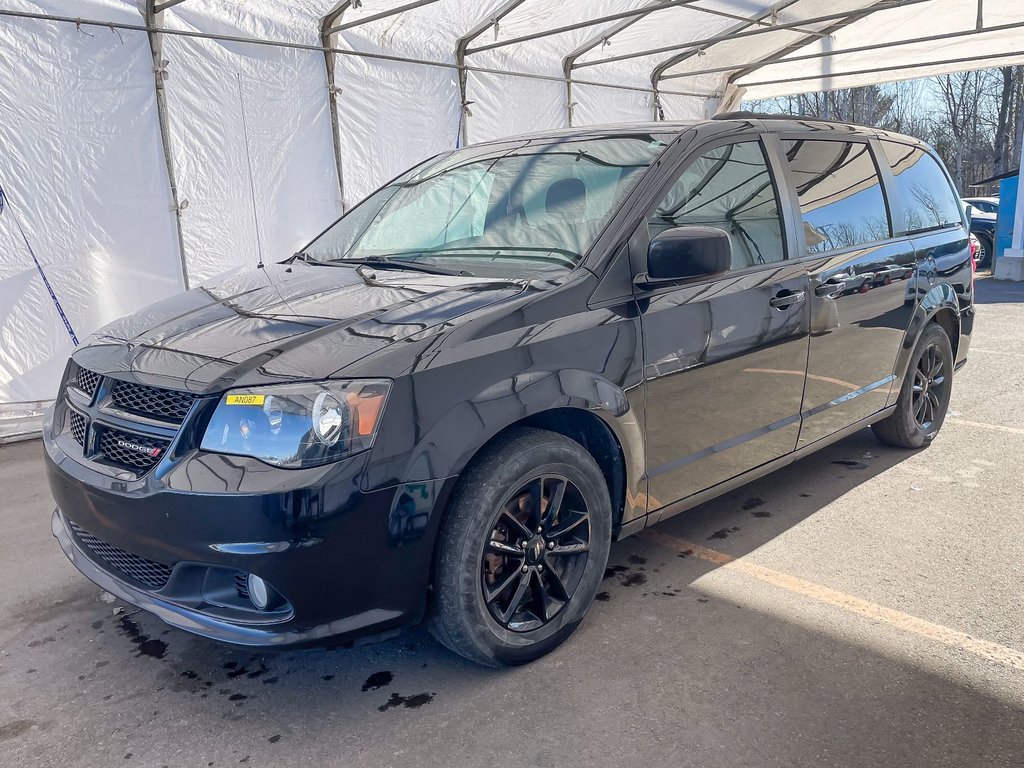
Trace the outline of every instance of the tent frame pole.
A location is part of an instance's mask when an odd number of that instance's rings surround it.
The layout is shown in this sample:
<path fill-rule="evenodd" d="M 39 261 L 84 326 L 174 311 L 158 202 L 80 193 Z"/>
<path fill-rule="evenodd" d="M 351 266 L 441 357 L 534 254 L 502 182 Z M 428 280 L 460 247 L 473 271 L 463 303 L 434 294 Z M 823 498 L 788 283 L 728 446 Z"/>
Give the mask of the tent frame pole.
<path fill-rule="evenodd" d="M 603 24 L 610 22 L 629 19 L 639 19 L 653 12 L 670 8 L 687 6 L 693 11 L 726 18 L 743 20 L 744 17 L 724 11 L 693 5 L 700 0 L 655 0 L 654 5 L 607 15 L 543 31 L 475 47 L 468 50 L 470 54 L 530 41 Z M 607 31 L 598 35 L 598 39 L 610 37 Z M 798 31 L 802 31 L 808 34 L 817 34 L 811 30 L 804 30 L 794 27 Z M 802 24 L 807 22 L 796 22 Z"/>
<path fill-rule="evenodd" d="M 189 291 L 190 282 L 182 232 L 182 204 L 179 199 L 169 126 L 165 89 L 166 68 L 162 55 L 161 12 L 183 0 L 170 0 L 158 6 L 154 0 L 146 0 L 145 9 L 146 30 L 152 59 L 157 113 L 162 148 L 167 175 L 171 208 L 174 217 L 183 287 Z"/>
<path fill-rule="evenodd" d="M 413 2 L 403 5 L 344 24 L 332 26 L 326 30 L 326 34 L 329 35 L 396 15 L 411 10 L 438 2 L 440 0 L 416 0 Z M 343 3 L 346 8 L 351 7 L 355 7 L 352 2 Z M 340 19 L 340 12 L 331 23 Z"/>
<path fill-rule="evenodd" d="M 342 155 L 341 128 L 338 116 L 338 96 L 339 89 L 336 83 L 336 64 L 331 44 L 331 26 L 337 22 L 352 4 L 352 0 L 339 0 L 331 10 L 321 20 L 321 39 L 323 50 L 328 98 L 328 106 L 332 137 L 332 143 L 336 169 L 340 208 L 343 214 L 347 209 L 345 197 L 344 174 Z"/>
<path fill-rule="evenodd" d="M 782 0 L 753 16 L 741 23 L 734 25 L 718 36 L 724 40 L 731 39 L 735 36 L 761 24 L 766 18 L 773 18 L 781 11 L 799 2 L 799 0 Z M 663 72 L 670 67 L 678 64 L 687 59 L 704 51 L 714 43 L 697 48 L 691 47 L 683 52 L 675 55 L 660 64 L 651 72 L 651 83 L 657 94 L 661 87 L 661 81 Z M 661 118 L 662 114 L 660 99 L 656 94 L 655 119 Z"/>
<path fill-rule="evenodd" d="M 562 63 L 562 68 L 566 86 L 566 100 L 567 122 L 569 127 L 573 127 L 574 107 L 572 74 L 577 60 L 584 55 L 598 46 L 608 43 L 613 36 L 645 18 L 648 13 L 665 8 L 664 0 L 654 0 L 651 4 L 628 17 L 619 20 L 611 26 L 603 29 L 564 57 Z"/>
<path fill-rule="evenodd" d="M 747 30 L 761 23 L 765 18 L 769 18 L 800 1 L 798 0 L 782 0 L 752 17 L 744 23 L 734 25 L 719 36 L 727 39 L 731 36 Z M 651 78 L 652 86 L 658 88 L 663 78 L 663 74 L 667 69 L 704 52 L 714 43 L 694 49 L 690 48 L 674 55 L 657 65 L 652 72 Z"/>
<path fill-rule="evenodd" d="M 771 60 L 763 59 L 756 62 L 746 62 L 719 66 L 683 73 L 662 74 L 661 81 L 684 79 L 700 75 L 728 72 L 737 72 L 746 67 L 749 72 L 778 63 L 785 63 L 814 60 L 855 53 L 860 53 L 928 42 L 938 42 L 961 37 L 967 37 L 990 32 L 1008 31 L 1024 27 L 1024 22 L 1016 22 L 978 30 L 974 29 L 950 32 L 900 41 L 892 41 L 885 43 L 878 43 L 838 50 L 812 53 L 787 57 L 784 51 L 772 55 L 778 57 Z M 805 41 L 793 43 L 793 47 L 804 47 Z"/>
<path fill-rule="evenodd" d="M 905 7 L 931 1 L 932 0 L 883 0 L 877 4 L 858 10 L 833 13 L 805 19 L 795 22 L 781 23 L 766 27 L 762 26 L 738 32 L 725 32 L 702 39 L 689 41 L 681 45 L 664 46 L 657 48 L 631 52 L 626 54 L 576 63 L 576 68 L 589 67 L 664 53 L 672 53 L 678 51 L 696 52 L 717 43 L 771 33 L 781 30 L 793 31 L 804 25 L 844 19 L 860 19 L 882 11 Z"/>
<path fill-rule="evenodd" d="M 174 36 L 267 46 L 279 48 L 317 52 L 375 60 L 398 62 L 451 70 L 459 70 L 542 81 L 562 83 L 564 79 L 560 76 L 468 65 L 459 66 L 451 62 L 361 51 L 325 46 L 214 33 L 206 33 L 189 30 L 163 29 L 155 30 L 143 24 L 131 24 L 48 14 L 0 9 L 0 17 L 25 18 L 93 27 L 141 32 L 158 31 L 165 36 Z M 651 93 L 651 88 L 592 80 L 577 80 L 576 83 L 615 90 Z M 714 98 L 721 96 L 718 92 L 675 90 L 663 92 L 675 95 Z"/>
<path fill-rule="evenodd" d="M 945 59 L 930 61 L 846 71 L 828 76 L 837 79 L 843 77 L 866 74 L 871 74 L 908 69 L 933 67 L 948 64 L 956 64 L 986 61 L 994 59 L 1010 59 L 1024 56 L 1024 49 L 1015 51 L 1007 51 L 991 54 L 974 55 L 952 59 Z M 738 84 L 747 88 L 765 85 L 779 84 L 818 79 L 823 76 L 819 74 L 787 78 L 777 78 L 769 80 Z M 836 88 L 847 87 L 842 85 L 835 85 Z M 796 93 L 805 91 L 793 91 Z"/>
<path fill-rule="evenodd" d="M 168 9 L 186 1 L 184 0 L 164 0 L 164 2 L 152 2 L 153 10 L 153 15 L 157 15 Z M 147 5 L 151 4 L 147 0 Z"/>
<path fill-rule="evenodd" d="M 468 89 L 468 69 L 465 62 L 469 45 L 481 35 L 489 29 L 496 28 L 505 17 L 521 5 L 526 0 L 507 0 L 504 4 L 497 9 L 491 15 L 477 23 L 464 35 L 456 41 L 455 57 L 460 97 L 460 118 L 459 122 L 460 140 L 460 147 L 469 144 L 468 131 L 469 104 L 467 95 Z"/>
<path fill-rule="evenodd" d="M 624 19 L 644 16 L 651 12 L 652 8 L 646 7 L 610 14 L 592 19 L 549 29 L 542 32 L 533 33 L 468 49 L 467 53 L 470 54 L 498 48 L 586 28 Z M 700 0 L 660 0 L 658 9 L 692 5 Z"/>

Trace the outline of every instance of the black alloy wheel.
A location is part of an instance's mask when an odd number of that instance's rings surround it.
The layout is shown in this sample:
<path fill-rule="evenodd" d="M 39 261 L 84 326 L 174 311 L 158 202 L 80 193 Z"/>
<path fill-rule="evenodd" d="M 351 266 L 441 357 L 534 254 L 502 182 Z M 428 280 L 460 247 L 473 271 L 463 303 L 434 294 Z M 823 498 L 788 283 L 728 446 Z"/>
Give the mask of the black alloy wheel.
<path fill-rule="evenodd" d="M 992 241 L 986 236 L 982 235 L 978 237 L 981 251 L 977 259 L 977 267 L 984 268 L 989 268 L 991 265 L 991 260 L 993 247 Z"/>
<path fill-rule="evenodd" d="M 583 444 L 564 435 L 534 427 L 514 427 L 485 446 L 460 476 L 440 530 L 428 627 L 435 638 L 456 653 L 487 666 L 511 666 L 527 663 L 559 647 L 575 630 L 590 609 L 601 584 L 611 544 L 613 516 L 606 476 Z"/>
<path fill-rule="evenodd" d="M 912 388 L 912 409 L 915 420 L 919 427 L 926 432 L 930 430 L 943 405 L 948 399 L 945 392 L 946 385 L 945 364 L 936 343 L 931 343 L 922 352 L 915 367 Z"/>
<path fill-rule="evenodd" d="M 528 481 L 510 495 L 495 513 L 490 537 L 481 560 L 481 581 L 485 602 L 496 623 L 514 632 L 532 631 L 552 621 L 574 595 L 583 574 L 590 549 L 590 517 L 583 495 L 572 482 L 561 476 L 539 476 Z"/>
<path fill-rule="evenodd" d="M 929 444 L 939 432 L 949 406 L 953 376 L 953 355 L 950 339 L 945 330 L 935 322 L 930 322 L 923 330 L 910 361 L 894 411 L 884 420 L 872 424 L 872 430 L 881 441 L 893 446 L 907 448 L 920 448 Z"/>

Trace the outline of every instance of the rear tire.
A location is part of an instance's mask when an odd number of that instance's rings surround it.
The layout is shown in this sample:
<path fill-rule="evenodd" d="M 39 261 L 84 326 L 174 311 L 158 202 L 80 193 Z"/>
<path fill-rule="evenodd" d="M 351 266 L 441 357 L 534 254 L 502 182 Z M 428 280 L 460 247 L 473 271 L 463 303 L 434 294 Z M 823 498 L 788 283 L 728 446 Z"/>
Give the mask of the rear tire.
<path fill-rule="evenodd" d="M 427 626 L 436 639 L 454 652 L 480 664 L 497 667 L 525 664 L 553 650 L 573 633 L 593 602 L 606 566 L 611 539 L 611 505 L 605 478 L 593 458 L 580 444 L 555 432 L 521 427 L 503 437 L 473 461 L 460 480 L 441 530 L 436 570 L 436 603 Z"/>
<path fill-rule="evenodd" d="M 875 436 L 884 443 L 903 448 L 920 448 L 929 444 L 937 434 L 943 423 L 950 399 L 953 370 L 953 357 L 949 338 L 941 327 L 930 322 L 921 335 L 913 355 L 894 411 L 887 419 L 871 425 Z"/>

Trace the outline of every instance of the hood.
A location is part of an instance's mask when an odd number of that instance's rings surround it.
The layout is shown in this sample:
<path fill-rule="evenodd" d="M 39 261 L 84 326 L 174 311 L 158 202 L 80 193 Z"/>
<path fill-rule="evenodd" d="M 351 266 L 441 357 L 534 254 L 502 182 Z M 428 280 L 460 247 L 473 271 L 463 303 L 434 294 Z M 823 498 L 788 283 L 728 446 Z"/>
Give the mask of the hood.
<path fill-rule="evenodd" d="M 237 386 L 294 380 L 326 378 L 375 351 L 479 309 L 522 293 L 527 283 L 506 279 L 438 275 L 388 269 L 318 266 L 299 261 L 290 265 L 278 264 L 255 270 L 237 270 L 125 317 L 96 332 L 73 356 L 80 365 L 104 374 L 128 374 L 140 383 L 186 389 L 201 394 Z"/>

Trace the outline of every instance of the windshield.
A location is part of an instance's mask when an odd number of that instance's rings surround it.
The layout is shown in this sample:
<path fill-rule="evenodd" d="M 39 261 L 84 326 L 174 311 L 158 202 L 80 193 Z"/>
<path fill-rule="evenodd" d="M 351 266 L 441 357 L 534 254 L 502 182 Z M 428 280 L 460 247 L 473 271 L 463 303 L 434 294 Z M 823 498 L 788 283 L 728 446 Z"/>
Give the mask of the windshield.
<path fill-rule="evenodd" d="M 672 137 L 646 134 L 580 139 L 523 140 L 464 149 L 425 162 L 371 195 L 301 251 L 313 260 L 326 262 L 380 260 L 456 268 L 477 274 L 518 275 L 576 267 L 625 196 Z"/>

